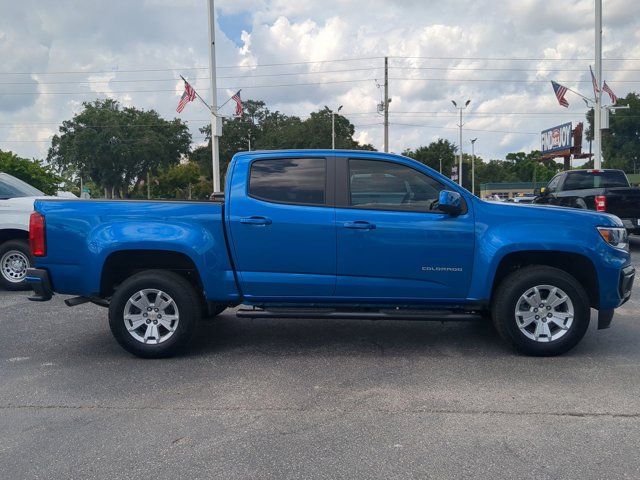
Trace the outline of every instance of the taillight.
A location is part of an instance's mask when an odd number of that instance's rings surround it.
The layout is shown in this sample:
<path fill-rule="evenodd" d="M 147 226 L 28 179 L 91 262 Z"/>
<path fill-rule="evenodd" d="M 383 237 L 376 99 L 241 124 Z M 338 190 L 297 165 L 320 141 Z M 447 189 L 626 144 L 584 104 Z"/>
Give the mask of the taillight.
<path fill-rule="evenodd" d="M 599 196 L 595 196 L 595 201 L 596 211 L 601 212 L 605 212 L 606 210 L 606 197 L 603 195 L 597 195 Z"/>
<path fill-rule="evenodd" d="M 29 239 L 32 256 L 41 257 L 46 255 L 45 221 L 45 219 L 43 215 L 37 212 L 33 212 L 30 217 L 29 228 Z"/>

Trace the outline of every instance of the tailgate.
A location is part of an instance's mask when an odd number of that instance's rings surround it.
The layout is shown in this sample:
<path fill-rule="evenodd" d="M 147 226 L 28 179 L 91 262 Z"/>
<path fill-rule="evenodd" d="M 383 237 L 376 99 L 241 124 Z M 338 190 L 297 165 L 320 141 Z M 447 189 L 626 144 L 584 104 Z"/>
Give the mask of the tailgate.
<path fill-rule="evenodd" d="M 637 219 L 640 219 L 640 188 L 621 187 L 619 188 L 611 188 L 606 190 L 607 204 L 607 212 L 615 215 L 621 218 L 628 219 L 633 219 L 636 221 L 634 226 L 638 227 Z"/>

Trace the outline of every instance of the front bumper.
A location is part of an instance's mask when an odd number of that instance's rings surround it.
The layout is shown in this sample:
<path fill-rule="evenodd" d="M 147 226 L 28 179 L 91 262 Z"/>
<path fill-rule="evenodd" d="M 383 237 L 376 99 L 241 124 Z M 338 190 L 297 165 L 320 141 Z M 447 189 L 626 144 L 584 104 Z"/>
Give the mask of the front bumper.
<path fill-rule="evenodd" d="M 625 303 L 630 297 L 633 284 L 635 276 L 635 268 L 630 265 L 622 269 L 620 276 L 619 284 L 618 289 L 621 300 L 622 298 L 622 303 Z"/>
<path fill-rule="evenodd" d="M 29 300 L 34 301 L 47 301 L 51 299 L 53 295 L 51 284 L 47 270 L 34 268 L 27 269 L 26 281 L 34 291 L 35 295 L 28 297 Z"/>
<path fill-rule="evenodd" d="M 620 276 L 618 284 L 618 293 L 621 299 L 620 306 L 629 300 L 635 276 L 635 270 L 633 266 L 630 265 L 623 268 L 620 272 Z M 598 329 L 604 329 L 609 328 L 613 318 L 614 312 L 614 308 L 609 309 L 601 309 L 598 313 Z"/>

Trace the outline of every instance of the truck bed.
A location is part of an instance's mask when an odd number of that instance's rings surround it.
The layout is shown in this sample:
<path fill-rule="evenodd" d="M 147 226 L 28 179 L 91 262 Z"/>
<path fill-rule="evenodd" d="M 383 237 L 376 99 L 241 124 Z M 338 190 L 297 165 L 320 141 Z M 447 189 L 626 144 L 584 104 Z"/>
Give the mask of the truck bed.
<path fill-rule="evenodd" d="M 38 259 L 38 265 L 44 268 L 55 265 L 55 274 L 51 279 L 55 292 L 96 296 L 100 291 L 100 275 L 82 273 L 101 271 L 108 258 L 113 252 L 122 250 L 121 240 L 127 238 L 127 251 L 163 250 L 180 252 L 193 259 L 199 272 L 207 272 L 202 277 L 203 288 L 212 299 L 222 295 L 235 295 L 236 287 L 229 259 L 223 224 L 223 207 L 222 203 L 206 202 L 118 200 L 75 200 L 48 199 L 35 201 L 35 210 L 45 215 L 48 251 L 47 255 Z M 78 286 L 78 278 L 85 279 Z"/>

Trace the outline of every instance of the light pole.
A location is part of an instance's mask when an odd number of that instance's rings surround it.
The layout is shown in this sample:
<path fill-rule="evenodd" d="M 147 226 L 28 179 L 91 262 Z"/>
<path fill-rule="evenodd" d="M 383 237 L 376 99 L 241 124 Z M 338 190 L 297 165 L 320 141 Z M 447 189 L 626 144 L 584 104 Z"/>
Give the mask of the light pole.
<path fill-rule="evenodd" d="M 337 110 L 337 112 L 334 111 L 331 112 L 332 116 L 332 149 L 335 149 L 335 117 L 336 113 L 339 113 L 340 111 L 343 107 L 344 106 L 340 105 Z"/>
<path fill-rule="evenodd" d="M 460 148 L 459 157 L 458 178 L 458 182 L 461 187 L 462 185 L 462 134 L 463 120 L 462 122 L 463 114 L 463 110 L 467 108 L 471 101 L 469 98 L 465 103 L 464 106 L 458 107 L 457 103 L 453 99 L 452 102 L 455 108 L 459 110 L 459 115 L 460 120 L 458 125 L 459 127 L 459 150 Z"/>
<path fill-rule="evenodd" d="M 601 151 L 602 146 L 601 139 L 602 117 L 602 91 L 601 87 L 602 83 L 602 0 L 595 0 L 595 81 L 597 86 L 595 94 L 594 121 L 593 135 L 594 139 L 594 148 L 595 152 L 594 159 L 594 169 L 601 169 L 602 154 Z"/>
<path fill-rule="evenodd" d="M 217 96 L 216 67 L 215 44 L 215 15 L 214 0 L 208 0 L 209 37 L 210 55 L 209 59 L 210 73 L 211 104 L 211 139 L 212 145 L 212 171 L 213 189 L 214 193 L 221 193 L 220 180 L 219 147 L 220 138 L 222 134 L 222 125 L 221 121 L 218 117 Z"/>
<path fill-rule="evenodd" d="M 471 191 L 474 196 L 475 194 L 475 152 L 474 147 L 477 140 L 477 138 L 470 139 L 472 151 L 472 162 L 471 166 L 472 176 Z"/>

